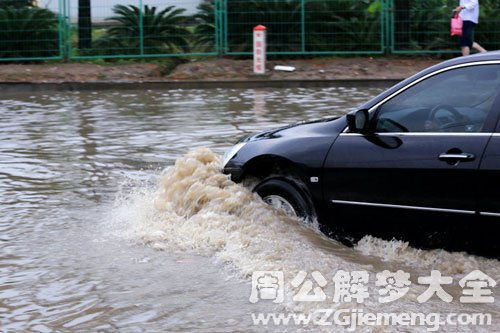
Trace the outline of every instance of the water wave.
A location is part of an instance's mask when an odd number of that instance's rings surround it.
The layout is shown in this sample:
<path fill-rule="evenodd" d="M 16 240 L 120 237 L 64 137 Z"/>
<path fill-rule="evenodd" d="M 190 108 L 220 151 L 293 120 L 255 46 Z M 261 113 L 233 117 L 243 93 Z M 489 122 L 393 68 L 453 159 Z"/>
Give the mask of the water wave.
<path fill-rule="evenodd" d="M 373 274 L 386 269 L 393 271 L 402 269 L 411 273 L 414 286 L 404 300 L 383 306 L 384 311 L 417 311 L 421 312 L 458 311 L 462 304 L 433 302 L 418 305 L 415 298 L 427 288 L 416 284 L 417 276 L 429 275 L 431 269 L 437 269 L 457 279 L 475 269 L 482 269 L 496 279 L 500 278 L 500 265 L 498 261 L 468 255 L 464 253 L 452 253 L 442 250 L 425 251 L 412 248 L 406 243 L 398 241 L 386 241 L 368 236 L 361 240 L 355 248 L 349 248 L 321 234 L 317 229 L 305 227 L 300 221 L 268 206 L 250 189 L 231 181 L 229 177 L 220 172 L 221 164 L 219 157 L 206 147 L 189 152 L 161 174 L 158 185 L 152 188 L 143 188 L 120 200 L 114 213 L 114 220 L 126 224 L 126 236 L 160 250 L 175 251 L 189 251 L 212 256 L 235 267 L 242 277 L 249 278 L 254 271 L 282 270 L 288 282 L 300 271 L 312 272 L 317 270 L 331 281 L 324 291 L 333 293 L 331 278 L 337 270 L 355 271 L 364 270 Z M 297 304 L 292 302 L 293 288 L 288 284 L 285 303 L 287 307 L 297 309 L 313 309 L 317 304 Z M 380 311 L 380 306 L 375 297 L 365 302 L 362 307 L 369 310 Z M 329 306 L 334 308 L 361 306 L 360 304 L 334 304 L 330 301 Z M 369 285 L 370 293 L 377 294 L 373 275 Z M 458 298 L 461 291 L 453 287 L 450 292 Z M 499 309 L 495 307 L 490 309 L 497 313 Z"/>

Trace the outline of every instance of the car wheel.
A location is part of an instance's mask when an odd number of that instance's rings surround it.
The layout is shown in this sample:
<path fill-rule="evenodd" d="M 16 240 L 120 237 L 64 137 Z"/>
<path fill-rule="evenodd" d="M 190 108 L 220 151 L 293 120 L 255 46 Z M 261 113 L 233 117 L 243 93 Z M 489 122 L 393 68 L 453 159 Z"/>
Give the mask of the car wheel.
<path fill-rule="evenodd" d="M 278 209 L 282 209 L 287 215 L 299 217 L 310 223 L 314 218 L 314 212 L 305 195 L 290 183 L 284 180 L 274 178 L 265 180 L 258 184 L 253 190 L 263 199 L 263 201 Z"/>

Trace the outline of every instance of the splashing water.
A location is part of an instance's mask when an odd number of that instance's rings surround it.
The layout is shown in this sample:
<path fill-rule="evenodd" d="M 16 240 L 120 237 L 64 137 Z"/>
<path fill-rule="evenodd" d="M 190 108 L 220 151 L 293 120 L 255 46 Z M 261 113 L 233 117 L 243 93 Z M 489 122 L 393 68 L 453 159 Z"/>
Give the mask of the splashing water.
<path fill-rule="evenodd" d="M 428 276 L 431 269 L 438 269 L 444 274 L 452 275 L 456 281 L 474 269 L 480 269 L 498 280 L 500 273 L 498 261 L 468 255 L 464 253 L 452 253 L 442 250 L 427 251 L 415 249 L 400 241 L 385 241 L 368 236 L 361 240 L 355 248 L 349 248 L 323 235 L 316 229 L 304 227 L 298 220 L 268 206 L 251 190 L 233 182 L 220 172 L 221 166 L 220 159 L 210 149 L 202 148 L 193 151 L 176 161 L 175 165 L 162 173 L 158 188 L 145 190 L 129 197 L 119 204 L 119 214 L 114 217 L 127 224 L 127 237 L 140 241 L 156 249 L 170 251 L 191 251 L 216 258 L 220 261 L 234 267 L 240 277 L 247 278 L 255 271 L 279 270 L 284 272 L 286 281 L 291 281 L 299 271 L 319 271 L 329 280 L 337 270 L 355 271 L 364 270 L 372 274 L 386 270 L 394 271 L 401 269 L 411 273 L 413 286 L 404 299 L 390 304 L 384 304 L 383 311 L 450 312 L 464 310 L 459 302 L 447 304 L 438 300 L 422 304 L 416 303 L 416 297 L 425 291 L 425 287 L 416 283 L 417 276 Z M 363 304 L 337 303 L 327 300 L 329 308 L 362 308 L 368 311 L 380 311 L 380 304 L 376 300 L 377 290 L 372 277 L 368 285 L 372 298 L 367 300 Z M 293 288 L 287 284 L 285 308 L 296 310 L 305 310 L 326 307 L 315 302 L 305 304 L 293 302 Z M 461 291 L 453 286 L 449 291 L 457 300 Z M 324 289 L 329 297 L 334 292 L 331 281 Z M 498 316 L 500 310 L 492 304 L 487 310 Z"/>
<path fill-rule="evenodd" d="M 287 216 L 282 212 L 274 209 L 263 202 L 258 196 L 249 189 L 231 181 L 228 176 L 220 173 L 221 165 L 219 157 L 207 148 L 200 148 L 177 160 L 174 166 L 166 170 L 160 177 L 160 187 L 156 192 L 147 194 L 135 203 L 149 206 L 148 209 L 138 209 L 145 214 L 138 222 L 131 225 L 130 234 L 158 249 L 191 250 L 205 254 L 215 254 L 218 258 L 237 266 L 245 277 L 257 269 L 285 268 L 287 259 L 296 251 L 306 250 L 313 245 L 302 240 L 313 237 L 318 237 L 317 232 L 301 225 L 298 220 Z M 263 258 L 268 261 L 263 267 Z M 266 237 L 274 234 L 276 237 Z M 288 240 L 283 243 L 280 239 Z"/>

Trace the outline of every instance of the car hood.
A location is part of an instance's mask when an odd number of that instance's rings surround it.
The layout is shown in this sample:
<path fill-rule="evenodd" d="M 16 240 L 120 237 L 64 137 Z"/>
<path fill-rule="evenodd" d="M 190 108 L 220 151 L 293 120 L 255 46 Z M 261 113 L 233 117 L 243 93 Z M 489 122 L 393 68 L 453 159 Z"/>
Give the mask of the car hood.
<path fill-rule="evenodd" d="M 273 129 L 248 136 L 243 138 L 238 142 L 249 142 L 261 140 L 274 139 L 286 137 L 291 137 L 311 136 L 326 134 L 330 136 L 336 133 L 340 133 L 346 126 L 345 116 L 337 116 L 328 118 L 309 121 L 305 121 Z"/>

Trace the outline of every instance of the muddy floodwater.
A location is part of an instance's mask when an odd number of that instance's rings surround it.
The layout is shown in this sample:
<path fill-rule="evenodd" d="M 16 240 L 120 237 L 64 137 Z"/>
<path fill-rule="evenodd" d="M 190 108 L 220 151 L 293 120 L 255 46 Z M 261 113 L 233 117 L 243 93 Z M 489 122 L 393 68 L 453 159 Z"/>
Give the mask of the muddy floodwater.
<path fill-rule="evenodd" d="M 489 332 L 500 331 L 500 296 L 494 284 L 500 280 L 500 262 L 463 253 L 416 250 L 399 241 L 387 242 L 367 236 L 354 248 L 345 247 L 262 203 L 249 189 L 233 183 L 221 173 L 219 156 L 240 137 L 285 124 L 343 114 L 380 92 L 381 88 L 336 88 L 314 89 L 206 90 L 72 92 L 2 95 L 0 103 L 0 332 L 190 332 L 331 331 L 354 330 L 343 316 L 385 313 L 420 313 L 428 319 L 425 325 L 371 323 L 355 329 L 364 332 L 412 332 L 416 331 Z M 465 293 L 460 281 L 478 269 L 491 278 L 482 280 L 492 293 L 495 302 L 467 304 L 459 300 Z M 254 323 L 257 315 L 327 313 L 329 309 L 343 314 L 340 321 L 330 318 L 303 323 Z M 397 299 L 381 303 L 380 273 L 398 272 L 408 279 Z M 432 269 L 453 280 L 441 287 L 451 298 L 434 295 L 428 300 L 421 299 L 430 285 L 419 284 L 418 278 L 430 276 Z M 481 325 L 463 324 L 478 313 L 488 315 L 491 322 Z M 457 314 L 451 323 L 436 323 L 437 315 L 443 322 L 449 313 Z M 341 279 L 347 277 L 354 289 L 341 289 Z M 257 280 L 252 282 L 252 274 L 262 271 L 271 272 Z M 309 301 L 296 297 L 301 293 L 320 297 Z"/>

